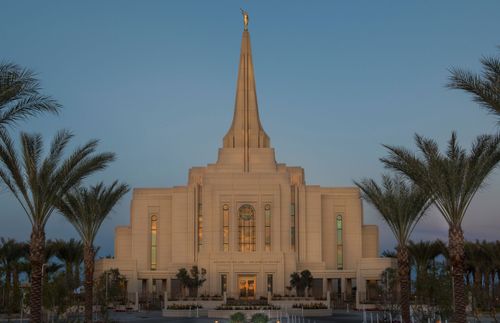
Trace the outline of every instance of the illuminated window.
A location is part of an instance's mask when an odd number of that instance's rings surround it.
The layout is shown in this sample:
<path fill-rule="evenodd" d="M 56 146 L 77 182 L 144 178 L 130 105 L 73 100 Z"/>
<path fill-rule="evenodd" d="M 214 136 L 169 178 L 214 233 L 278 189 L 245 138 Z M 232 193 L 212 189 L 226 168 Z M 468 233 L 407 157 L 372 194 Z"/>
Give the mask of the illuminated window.
<path fill-rule="evenodd" d="M 223 251 L 228 253 L 229 249 L 229 205 L 224 203 L 223 208 Z"/>
<path fill-rule="evenodd" d="M 151 259 L 150 268 L 152 270 L 156 270 L 157 266 L 157 216 L 152 214 L 151 219 L 151 223 L 150 227 L 151 235 L 151 254 L 150 261 Z"/>
<path fill-rule="evenodd" d="M 295 251 L 295 239 L 296 241 L 295 232 L 295 228 L 296 208 L 296 199 L 295 186 L 291 186 L 291 194 L 290 215 L 290 220 L 291 224 L 290 231 L 290 237 L 291 249 Z"/>
<path fill-rule="evenodd" d="M 227 274 L 221 274 L 221 294 L 224 294 L 224 292 L 227 292 Z"/>
<path fill-rule="evenodd" d="M 256 244 L 255 221 L 255 213 L 254 208 L 250 205 L 246 204 L 239 207 L 239 250 L 243 252 L 251 252 L 256 250 Z"/>
<path fill-rule="evenodd" d="M 200 251 L 201 246 L 203 242 L 203 226 L 202 205 L 202 191 L 201 186 L 198 186 L 198 191 L 197 189 L 198 194 L 197 199 L 197 226 L 198 246 L 198 251 Z"/>
<path fill-rule="evenodd" d="M 336 220 L 337 238 L 337 269 L 343 269 L 343 221 L 342 214 L 341 216 L 340 214 L 336 216 Z"/>
<path fill-rule="evenodd" d="M 266 204 L 264 208 L 265 218 L 265 251 L 271 251 L 271 206 L 270 204 Z"/>

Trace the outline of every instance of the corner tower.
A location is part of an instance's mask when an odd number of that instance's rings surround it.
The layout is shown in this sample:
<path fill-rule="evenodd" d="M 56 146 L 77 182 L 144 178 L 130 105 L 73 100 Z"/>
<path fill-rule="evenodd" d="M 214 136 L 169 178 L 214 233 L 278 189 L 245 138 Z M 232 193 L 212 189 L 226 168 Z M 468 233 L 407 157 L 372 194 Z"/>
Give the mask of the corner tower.
<path fill-rule="evenodd" d="M 249 172 L 250 151 L 254 148 L 270 148 L 270 141 L 269 137 L 265 132 L 261 124 L 259 116 L 252 56 L 250 39 L 250 35 L 247 29 L 248 15 L 244 11 L 245 28 L 242 35 L 241 49 L 236 92 L 234 114 L 231 126 L 227 133 L 223 139 L 223 148 L 243 149 L 244 169 L 245 172 Z"/>

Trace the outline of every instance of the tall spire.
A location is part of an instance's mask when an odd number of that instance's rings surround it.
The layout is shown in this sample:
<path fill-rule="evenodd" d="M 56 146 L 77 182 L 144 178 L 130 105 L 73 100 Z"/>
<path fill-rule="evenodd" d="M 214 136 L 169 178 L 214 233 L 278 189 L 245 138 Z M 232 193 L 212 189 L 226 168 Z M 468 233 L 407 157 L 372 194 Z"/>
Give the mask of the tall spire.
<path fill-rule="evenodd" d="M 241 49 L 237 85 L 234 114 L 231 127 L 223 139 L 223 148 L 244 148 L 245 167 L 245 171 L 248 171 L 249 152 L 250 148 L 270 148 L 270 139 L 263 129 L 259 117 L 256 90 L 250 40 L 250 36 L 247 29 L 248 19 L 248 14 L 243 11 L 245 26 L 242 37 Z"/>

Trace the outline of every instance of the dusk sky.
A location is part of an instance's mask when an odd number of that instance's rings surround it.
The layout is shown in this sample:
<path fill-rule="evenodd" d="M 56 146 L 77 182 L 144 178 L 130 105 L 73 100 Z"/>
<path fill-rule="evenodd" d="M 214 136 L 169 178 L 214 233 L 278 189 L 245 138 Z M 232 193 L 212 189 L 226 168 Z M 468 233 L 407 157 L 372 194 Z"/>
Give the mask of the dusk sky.
<path fill-rule="evenodd" d="M 65 107 L 59 116 L 47 115 L 29 120 L 10 130 L 13 135 L 21 130 L 42 133 L 47 144 L 58 129 L 67 128 L 75 133 L 75 146 L 93 138 L 101 139 L 100 151 L 115 151 L 119 160 L 86 182 L 121 180 L 133 187 L 167 187 L 187 184 L 188 168 L 216 162 L 219 147 L 232 119 L 242 27 L 241 7 L 248 9 L 261 121 L 276 151 L 276 161 L 305 168 L 306 183 L 324 186 L 353 186 L 352 181 L 367 177 L 378 178 L 385 171 L 378 159 L 386 154 L 382 144 L 401 145 L 414 148 L 413 135 L 417 133 L 436 139 L 443 147 L 455 129 L 463 146 L 468 148 L 476 135 L 498 131 L 497 120 L 480 108 L 465 93 L 445 88 L 451 67 L 463 67 L 479 72 L 481 56 L 500 55 L 500 1 L 285 1 L 227 1 L 6 1 L 2 3 L 0 26 L 0 60 L 19 64 L 37 71 L 45 94 L 50 94 Z M 498 168 L 471 204 L 463 225 L 466 239 L 500 240 L 500 172 Z M 2 187 L 0 191 L 0 236 L 28 240 L 31 229 L 28 219 L 10 193 Z M 113 254 L 114 226 L 129 224 L 130 192 L 116 208 L 102 228 L 96 242 L 101 248 L 100 255 Z M 447 239 L 447 225 L 438 213 L 431 211 L 415 230 L 413 239 Z M 68 238 L 77 236 L 73 228 L 59 214 L 54 214 L 47 226 L 47 238 Z M 365 204 L 365 223 L 377 223 L 380 228 L 381 251 L 393 247 L 395 240 L 373 209 Z"/>

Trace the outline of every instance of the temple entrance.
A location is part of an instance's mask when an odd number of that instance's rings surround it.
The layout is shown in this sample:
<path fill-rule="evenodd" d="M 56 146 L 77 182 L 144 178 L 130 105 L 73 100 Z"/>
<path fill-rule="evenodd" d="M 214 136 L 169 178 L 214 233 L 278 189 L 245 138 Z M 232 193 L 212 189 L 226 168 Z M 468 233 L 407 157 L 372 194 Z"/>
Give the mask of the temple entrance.
<path fill-rule="evenodd" d="M 242 275 L 238 277 L 239 291 L 239 298 L 242 299 L 246 299 L 251 300 L 255 299 L 256 283 L 256 276 L 252 276 Z"/>

